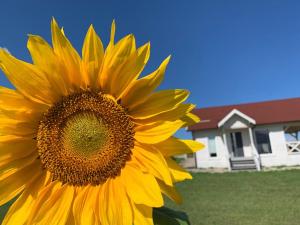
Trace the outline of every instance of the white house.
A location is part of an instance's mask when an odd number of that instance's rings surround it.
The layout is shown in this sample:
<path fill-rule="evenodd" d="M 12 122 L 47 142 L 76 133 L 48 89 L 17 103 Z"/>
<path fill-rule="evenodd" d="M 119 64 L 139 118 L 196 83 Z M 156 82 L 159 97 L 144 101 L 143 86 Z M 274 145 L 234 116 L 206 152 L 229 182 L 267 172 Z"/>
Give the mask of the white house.
<path fill-rule="evenodd" d="M 288 99 L 254 103 L 197 109 L 193 112 L 198 115 L 201 119 L 199 123 L 189 127 L 188 130 L 192 132 L 193 139 L 205 144 L 206 148 L 191 155 L 188 155 L 189 160 L 195 162 L 194 166 L 198 168 L 224 168 L 229 170 L 246 169 L 253 169 L 260 170 L 264 167 L 285 166 L 293 166 L 300 165 L 300 142 L 298 134 L 300 133 L 300 98 Z"/>

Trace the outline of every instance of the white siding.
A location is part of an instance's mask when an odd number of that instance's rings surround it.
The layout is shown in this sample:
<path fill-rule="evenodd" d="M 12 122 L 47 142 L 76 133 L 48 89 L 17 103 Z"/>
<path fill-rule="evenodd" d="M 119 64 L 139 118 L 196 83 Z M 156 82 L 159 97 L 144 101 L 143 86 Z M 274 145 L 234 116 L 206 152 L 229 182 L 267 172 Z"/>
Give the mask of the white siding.
<path fill-rule="evenodd" d="M 228 168 L 229 164 L 228 155 L 229 153 L 227 147 L 225 147 L 221 130 L 214 129 L 214 130 L 201 131 L 197 131 L 193 133 L 194 139 L 205 144 L 206 148 L 196 153 L 196 163 L 198 168 Z M 260 159 L 262 167 L 285 166 L 293 166 L 300 165 L 300 154 L 295 154 L 289 155 L 287 152 L 285 136 L 284 132 L 284 128 L 286 124 L 276 124 L 272 125 L 257 126 L 253 129 L 254 141 L 255 139 L 255 130 L 260 129 L 267 129 L 269 132 L 269 136 L 272 152 L 268 154 L 260 154 Z M 244 151 L 245 157 L 253 155 L 252 149 L 250 143 L 249 134 L 248 130 L 241 129 L 243 137 L 244 147 Z M 215 137 L 216 147 L 217 153 L 217 157 L 211 157 L 209 153 L 208 146 L 208 139 L 209 135 Z M 231 136 L 227 135 L 227 142 L 230 143 L 230 137 Z M 232 132 L 239 131 L 234 129 L 233 129 Z M 229 129 L 227 132 L 231 132 Z"/>
<path fill-rule="evenodd" d="M 261 162 L 262 166 L 266 167 L 279 166 L 293 166 L 300 165 L 300 154 L 298 154 L 288 155 L 286 145 L 286 143 L 284 131 L 284 124 L 277 124 L 273 125 L 259 126 L 255 129 L 268 129 L 272 152 L 271 154 L 260 154 Z"/>
<path fill-rule="evenodd" d="M 283 126 L 281 125 L 270 125 L 266 126 L 259 126 L 255 129 L 267 129 L 269 132 L 269 136 L 271 147 L 272 153 L 262 154 L 260 154 L 261 161 L 261 165 L 264 167 L 281 166 L 285 165 L 286 164 L 287 152 L 285 146 L 285 139 L 284 135 Z"/>
<path fill-rule="evenodd" d="M 193 134 L 196 141 L 202 142 L 206 146 L 205 149 L 201 150 L 196 153 L 196 163 L 197 168 L 228 168 L 228 161 L 226 157 L 227 149 L 225 152 L 224 144 L 222 138 L 219 133 L 218 130 L 210 130 L 206 131 L 196 132 Z M 211 157 L 209 153 L 208 146 L 208 136 L 215 137 L 215 141 L 216 147 L 217 157 Z"/>

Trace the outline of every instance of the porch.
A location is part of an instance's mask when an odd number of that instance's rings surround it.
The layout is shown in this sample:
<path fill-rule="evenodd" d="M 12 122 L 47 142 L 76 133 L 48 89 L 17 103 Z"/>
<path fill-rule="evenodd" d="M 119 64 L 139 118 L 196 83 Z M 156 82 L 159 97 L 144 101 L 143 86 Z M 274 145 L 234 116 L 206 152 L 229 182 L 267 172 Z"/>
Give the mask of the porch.
<path fill-rule="evenodd" d="M 224 147 L 226 154 L 228 162 L 228 170 L 261 170 L 260 160 L 259 156 L 253 136 L 253 132 L 252 128 L 255 124 L 255 120 L 237 110 L 233 110 L 225 117 L 219 122 L 218 126 L 220 129 L 222 134 Z"/>
<path fill-rule="evenodd" d="M 300 154 L 300 141 L 287 141 L 286 144 L 287 150 L 289 155 L 294 154 Z"/>
<path fill-rule="evenodd" d="M 252 128 L 250 127 L 243 129 L 229 129 L 223 130 L 223 137 L 225 148 L 228 154 L 228 162 L 229 160 L 228 169 L 231 170 L 260 170 L 261 168 L 259 155 L 257 151 L 256 146 L 254 142 Z"/>
<path fill-rule="evenodd" d="M 288 154 L 289 155 L 300 154 L 300 139 L 299 141 L 300 135 L 300 124 L 298 123 L 291 125 L 285 127 L 284 131 L 285 131 L 286 146 Z"/>

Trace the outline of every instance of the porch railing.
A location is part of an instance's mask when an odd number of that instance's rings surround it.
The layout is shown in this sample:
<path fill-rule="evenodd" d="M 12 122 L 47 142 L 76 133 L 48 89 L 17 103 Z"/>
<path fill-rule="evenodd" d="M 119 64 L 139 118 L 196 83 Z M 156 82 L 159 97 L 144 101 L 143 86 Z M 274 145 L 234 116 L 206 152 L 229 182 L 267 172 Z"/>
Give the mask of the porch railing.
<path fill-rule="evenodd" d="M 296 153 L 300 154 L 300 141 L 288 141 L 287 143 L 286 141 L 287 151 L 288 149 L 288 154 L 298 154 Z"/>

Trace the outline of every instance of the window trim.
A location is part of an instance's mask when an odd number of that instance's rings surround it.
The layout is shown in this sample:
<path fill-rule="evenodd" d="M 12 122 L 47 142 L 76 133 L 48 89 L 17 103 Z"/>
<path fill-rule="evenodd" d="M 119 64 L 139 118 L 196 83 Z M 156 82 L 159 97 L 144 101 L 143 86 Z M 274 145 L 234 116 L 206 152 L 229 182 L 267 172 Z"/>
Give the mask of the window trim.
<path fill-rule="evenodd" d="M 268 128 L 258 128 L 260 129 L 255 129 L 253 133 L 254 133 L 255 146 L 259 155 L 268 155 L 273 154 L 273 150 L 271 145 L 270 136 L 269 137 L 270 132 Z M 265 131 L 267 134 L 268 139 L 269 143 L 269 148 L 270 152 L 260 152 L 258 146 L 259 145 L 257 141 L 257 139 L 256 132 L 260 132 L 258 131 Z"/>
<path fill-rule="evenodd" d="M 217 146 L 216 143 L 216 136 L 212 135 L 209 135 L 207 139 L 207 147 L 209 155 L 209 158 L 217 158 L 218 156 Z M 209 144 L 210 140 L 213 140 L 215 151 L 213 152 L 210 151 L 211 148 L 210 147 L 211 145 Z"/>

